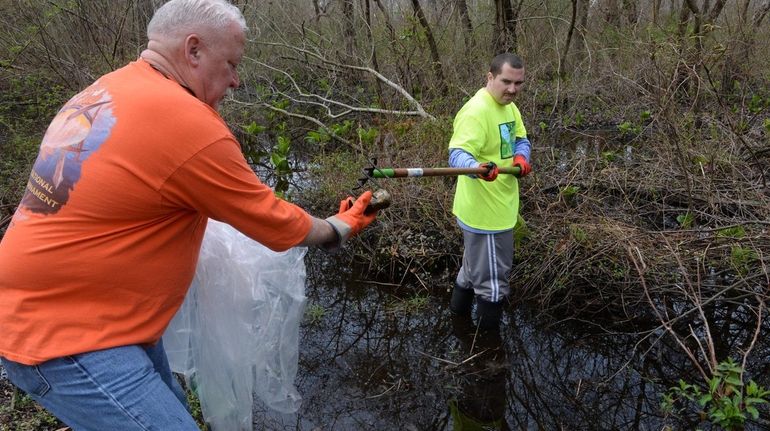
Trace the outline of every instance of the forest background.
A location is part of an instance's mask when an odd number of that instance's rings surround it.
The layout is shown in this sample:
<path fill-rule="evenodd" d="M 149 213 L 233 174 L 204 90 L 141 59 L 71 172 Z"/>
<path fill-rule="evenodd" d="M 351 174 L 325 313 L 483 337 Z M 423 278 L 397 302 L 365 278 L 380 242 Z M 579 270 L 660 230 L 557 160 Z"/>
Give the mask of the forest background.
<path fill-rule="evenodd" d="M 255 170 L 279 195 L 322 215 L 358 184 L 362 167 L 420 167 L 445 166 L 454 113 L 484 83 L 490 57 L 505 50 L 518 53 L 526 62 L 527 84 L 517 100 L 533 145 L 533 174 L 522 181 L 522 213 L 528 227 L 518 230 L 516 264 L 511 278 L 517 302 L 533 305 L 542 316 L 588 322 L 599 331 L 639 334 L 639 354 L 647 354 L 661 344 L 680 350 L 687 361 L 681 387 L 668 393 L 671 414 L 697 416 L 703 411 L 712 423 L 731 429 L 747 422 L 763 423 L 770 371 L 766 302 L 768 298 L 770 131 L 770 0 L 239 0 L 250 29 L 246 55 L 240 67 L 241 85 L 223 104 L 222 112 Z M 99 76 L 137 58 L 146 42 L 145 29 L 158 0 L 0 0 L 0 236 L 20 199 L 45 128 L 62 103 Z M 373 276 L 402 283 L 407 277 L 443 291 L 449 274 L 459 265 L 461 242 L 450 210 L 454 182 L 451 178 L 380 181 L 373 185 L 389 189 L 394 203 L 347 251 Z M 32 429 L 50 419 L 30 417 L 17 405 L 3 406 L 3 415 Z"/>

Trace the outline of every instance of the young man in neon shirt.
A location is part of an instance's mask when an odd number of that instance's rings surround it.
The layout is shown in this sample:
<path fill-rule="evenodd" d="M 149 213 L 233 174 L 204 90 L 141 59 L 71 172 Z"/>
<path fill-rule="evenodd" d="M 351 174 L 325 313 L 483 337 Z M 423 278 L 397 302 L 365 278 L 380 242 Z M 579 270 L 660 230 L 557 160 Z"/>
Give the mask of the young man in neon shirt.
<path fill-rule="evenodd" d="M 488 170 L 483 176 L 459 176 L 452 210 L 463 233 L 464 249 L 462 266 L 457 276 L 449 308 L 457 315 L 470 315 L 474 295 L 476 299 L 478 323 L 482 329 L 498 330 L 502 312 L 502 300 L 511 293 L 508 280 L 513 258 L 513 229 L 517 223 L 519 208 L 519 192 L 518 179 L 531 173 L 530 160 L 531 146 L 519 110 L 513 102 L 525 81 L 525 69 L 522 60 L 514 54 L 504 53 L 495 57 L 491 62 L 486 84 L 458 111 L 453 124 L 453 135 L 449 144 L 449 165 L 453 167 L 484 167 Z M 519 178 L 512 175 L 498 175 L 499 167 L 518 166 L 520 170 Z"/>

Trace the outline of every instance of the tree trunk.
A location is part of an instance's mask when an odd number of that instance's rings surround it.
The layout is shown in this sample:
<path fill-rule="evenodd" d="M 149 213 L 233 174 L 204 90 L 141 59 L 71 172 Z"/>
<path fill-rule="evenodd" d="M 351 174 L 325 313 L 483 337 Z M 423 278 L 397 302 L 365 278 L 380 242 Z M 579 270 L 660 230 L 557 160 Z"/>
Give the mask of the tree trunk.
<path fill-rule="evenodd" d="M 750 61 L 750 54 L 754 41 L 754 35 L 757 29 L 752 27 L 748 17 L 748 13 L 750 6 L 750 0 L 741 0 L 739 4 L 738 23 L 737 28 L 738 36 L 734 44 L 729 47 L 724 59 L 724 65 L 721 82 L 721 88 L 723 96 L 729 94 L 733 87 L 733 82 L 742 78 Z"/>
<path fill-rule="evenodd" d="M 688 40 L 687 29 L 691 14 L 691 8 L 687 5 L 688 0 L 684 0 L 680 10 L 677 30 L 679 41 L 680 50 L 686 58 L 688 47 Z M 689 92 L 688 70 L 687 65 L 678 62 L 674 75 L 674 87 L 676 97 L 680 100 L 684 100 Z"/>
<path fill-rule="evenodd" d="M 677 28 L 677 32 L 680 39 L 681 43 L 684 43 L 687 35 L 687 28 L 691 13 L 691 9 L 688 5 L 688 0 L 684 0 L 680 10 L 679 19 Z"/>
<path fill-rule="evenodd" d="M 395 66 L 398 71 L 401 85 L 408 88 L 412 86 L 411 71 L 411 67 L 409 61 L 409 56 L 404 54 L 396 34 L 389 11 L 385 7 L 380 0 L 374 0 L 383 17 L 388 32 L 389 42 L 388 46 L 392 52 L 394 57 L 399 59 Z"/>
<path fill-rule="evenodd" d="M 615 27 L 620 27 L 620 8 L 618 4 L 618 0 L 605 0 L 605 21 L 609 24 Z"/>
<path fill-rule="evenodd" d="M 750 6 L 751 0 L 742 0 L 740 1 L 739 2 L 739 10 L 740 24 L 738 25 L 743 25 L 747 24 L 748 20 L 748 11 Z"/>
<path fill-rule="evenodd" d="M 356 35 L 355 31 L 354 10 L 354 0 L 342 0 L 343 22 L 343 31 L 345 52 L 348 61 L 352 61 L 355 54 L 355 41 Z"/>
<path fill-rule="evenodd" d="M 372 66 L 376 71 L 380 71 L 377 58 L 376 48 L 371 30 L 372 26 L 371 19 L 371 0 L 365 0 L 365 15 L 367 35 L 368 40 L 371 46 L 371 58 Z M 379 80 L 375 80 L 378 100 L 381 107 L 385 108 L 383 97 L 382 86 Z"/>
<path fill-rule="evenodd" d="M 707 23 L 713 24 L 721 13 L 725 5 L 726 0 L 716 0 L 713 7 L 709 13 Z M 705 8 L 704 11 L 705 13 Z"/>
<path fill-rule="evenodd" d="M 653 0 L 652 13 L 652 21 L 653 25 L 657 26 L 658 25 L 660 9 L 662 1 L 663 0 Z"/>
<path fill-rule="evenodd" d="M 704 55 L 704 37 L 723 10 L 726 0 L 716 0 L 709 10 L 706 8 L 711 5 L 709 1 L 704 1 L 702 9 L 698 7 L 696 0 L 685 0 L 680 14 L 679 33 L 682 50 L 685 54 L 684 59 L 686 68 L 691 69 L 696 73 L 701 72 Z M 678 84 L 684 84 L 688 72 L 680 66 L 677 81 Z M 688 22 L 691 16 L 693 20 L 693 28 L 691 34 L 687 34 Z M 700 101 L 697 99 L 692 101 L 694 110 L 698 111 Z M 730 63 L 731 61 L 729 53 L 725 60 L 727 68 L 731 68 Z M 695 47 L 692 49 L 688 48 L 689 40 L 695 40 Z M 677 87 L 686 90 L 686 86 L 682 85 Z M 698 80 L 693 80 L 693 82 L 698 82 Z M 695 94 L 700 93 L 695 90 Z"/>
<path fill-rule="evenodd" d="M 426 38 L 428 42 L 432 61 L 432 66 L 439 85 L 439 89 L 442 93 L 446 91 L 446 82 L 443 71 L 443 68 L 435 39 L 430 26 L 421 7 L 419 0 L 411 0 L 413 10 L 420 24 L 425 32 Z"/>
<path fill-rule="evenodd" d="M 753 17 L 753 28 L 758 29 L 764 19 L 770 11 L 770 0 L 766 0 L 758 9 L 755 13 Z"/>
<path fill-rule="evenodd" d="M 473 46 L 473 28 L 468 9 L 467 2 L 466 0 L 456 0 L 456 4 L 459 12 L 464 30 L 464 37 L 466 48 L 469 48 Z"/>
<path fill-rule="evenodd" d="M 578 32 L 578 36 L 580 44 L 580 50 L 584 49 L 586 45 L 586 41 L 585 36 L 588 30 L 588 18 L 589 14 L 590 4 L 589 0 L 578 0 L 578 21 L 579 25 L 577 28 Z"/>
<path fill-rule="evenodd" d="M 685 0 L 683 8 L 688 8 L 694 21 L 692 35 L 696 41 L 696 45 L 699 51 L 702 51 L 703 43 L 701 35 L 702 21 L 702 17 L 703 13 L 698 7 L 695 0 Z M 708 0 L 704 0 L 704 6 L 708 6 Z M 685 35 L 686 33 L 686 24 L 685 26 Z M 688 15 L 688 21 L 690 16 Z"/>
<path fill-rule="evenodd" d="M 396 33 L 394 28 L 388 11 L 382 4 L 380 0 L 374 0 L 383 15 L 385 19 L 385 24 L 389 34 L 391 44 L 396 44 Z"/>
<path fill-rule="evenodd" d="M 639 9 L 636 0 L 623 0 L 623 6 L 625 13 L 625 15 L 629 25 L 634 26 L 638 23 L 639 15 Z"/>
<path fill-rule="evenodd" d="M 572 7 L 572 11 L 570 24 L 566 40 L 565 46 L 560 63 L 560 72 L 559 74 L 562 79 L 565 78 L 567 66 L 566 65 L 568 53 L 570 48 L 573 35 L 576 25 L 577 18 L 578 0 L 571 0 Z"/>
<path fill-rule="evenodd" d="M 517 34 L 516 30 L 518 14 L 522 6 L 523 0 L 517 2 L 512 4 L 512 1 L 516 2 L 516 0 L 495 0 L 496 16 L 495 21 L 492 50 L 494 55 L 506 52 L 515 52 L 517 49 Z"/>

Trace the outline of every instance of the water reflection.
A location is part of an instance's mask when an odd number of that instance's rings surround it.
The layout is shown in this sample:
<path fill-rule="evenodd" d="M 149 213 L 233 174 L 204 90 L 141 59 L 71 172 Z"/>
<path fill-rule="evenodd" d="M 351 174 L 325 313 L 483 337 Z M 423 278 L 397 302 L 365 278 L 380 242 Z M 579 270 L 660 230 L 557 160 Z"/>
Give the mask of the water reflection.
<path fill-rule="evenodd" d="M 505 311 L 499 338 L 480 338 L 471 322 L 455 320 L 447 308 L 449 297 L 446 287 L 395 286 L 344 281 L 357 276 L 342 273 L 347 264 L 308 263 L 310 303 L 323 307 L 325 314 L 317 323 L 304 325 L 301 332 L 300 359 L 297 387 L 304 400 L 299 413 L 281 417 L 257 405 L 255 415 L 255 430 L 464 430 L 471 429 L 518 430 L 660 430 L 669 424 L 675 430 L 712 429 L 695 414 L 677 422 L 664 417 L 660 409 L 661 393 L 681 378 L 694 380 L 687 358 L 662 330 L 628 326 L 623 333 L 596 329 L 595 322 L 568 322 L 544 326 L 536 311 L 523 306 Z M 768 387 L 768 341 L 762 339 L 755 348 L 761 363 L 748 364 L 747 376 Z M 770 429 L 763 419 L 768 414 L 765 408 L 759 421 L 747 423 L 746 430 Z"/>
<path fill-rule="evenodd" d="M 506 390 L 507 378 L 509 372 L 508 355 L 499 332 L 478 331 L 469 316 L 451 316 L 453 333 L 460 344 L 460 353 L 468 356 L 457 367 L 458 388 L 456 394 L 448 401 L 453 430 L 458 431 L 499 430 L 510 430 L 505 417 L 508 390 Z"/>

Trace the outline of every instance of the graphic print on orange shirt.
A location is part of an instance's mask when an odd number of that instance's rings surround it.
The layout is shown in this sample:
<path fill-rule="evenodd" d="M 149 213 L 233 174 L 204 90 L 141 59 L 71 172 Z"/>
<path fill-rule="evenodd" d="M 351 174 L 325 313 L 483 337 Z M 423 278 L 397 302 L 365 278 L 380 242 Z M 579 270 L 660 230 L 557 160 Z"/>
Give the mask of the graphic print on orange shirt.
<path fill-rule="evenodd" d="M 73 98 L 61 109 L 48 128 L 42 142 L 39 154 L 31 172 L 26 191 L 16 215 L 22 212 L 29 212 L 43 215 L 56 214 L 67 201 L 71 192 L 80 178 L 82 165 L 108 138 L 115 122 L 112 110 L 113 103 L 111 96 L 97 83 Z"/>

